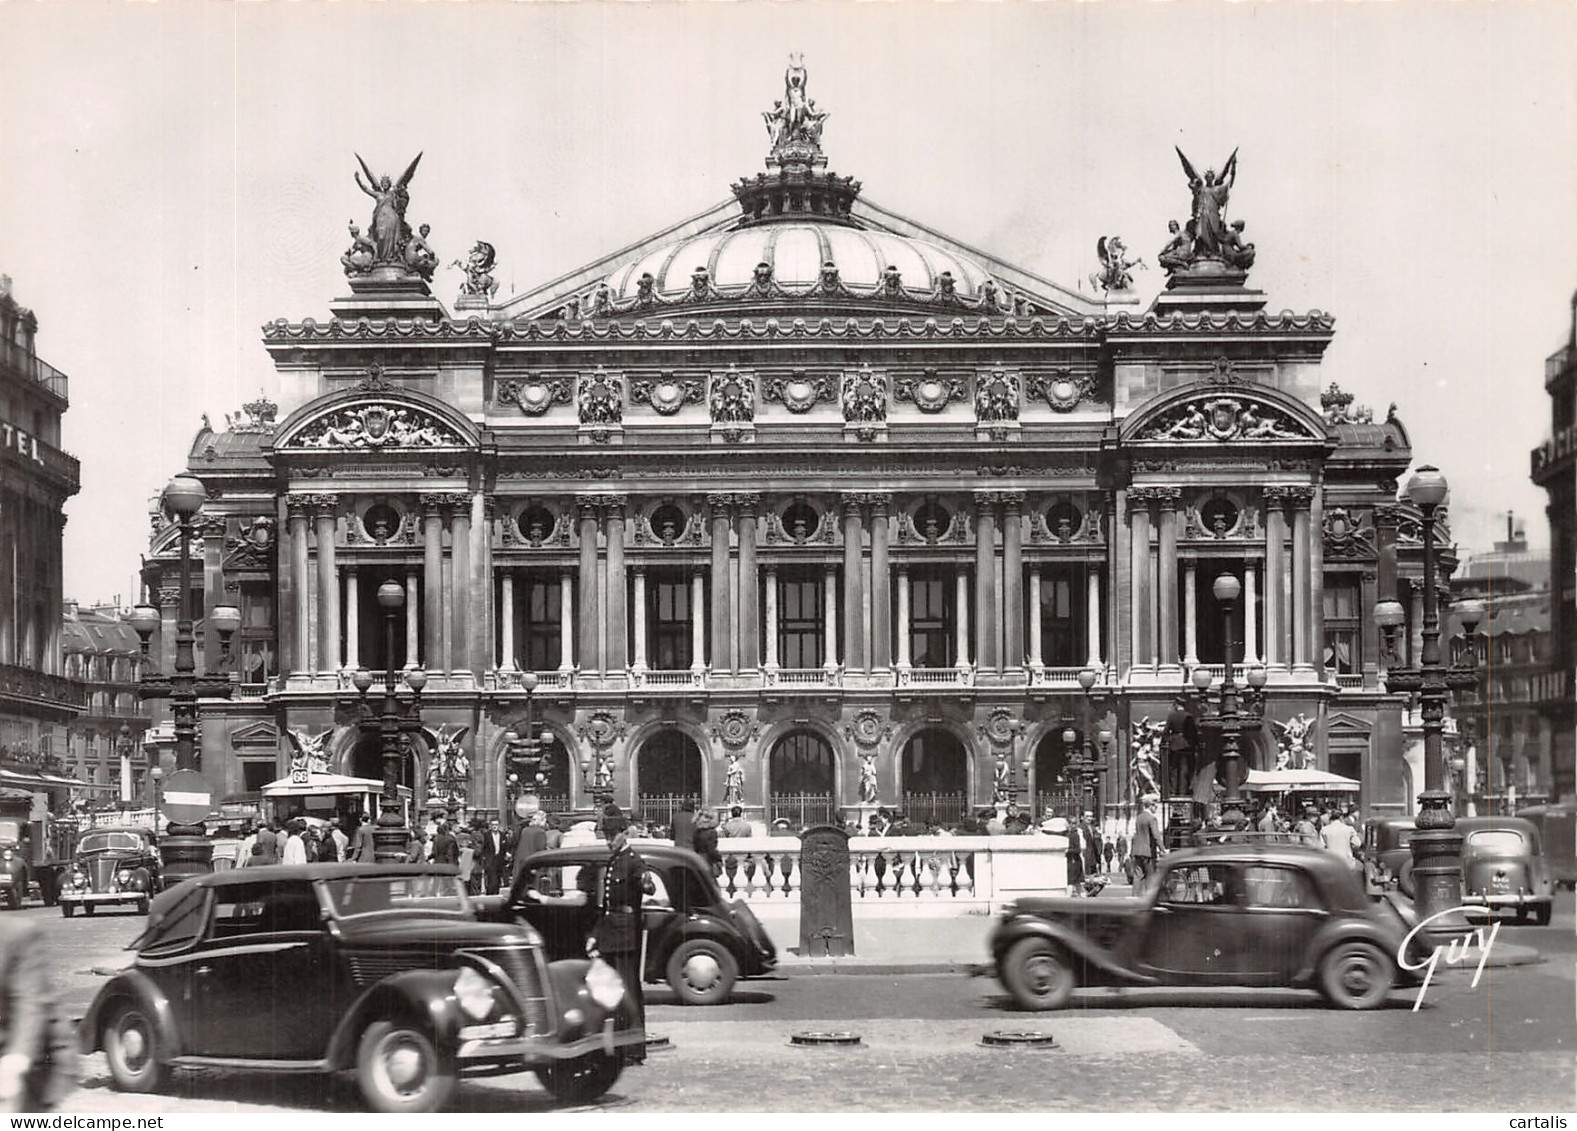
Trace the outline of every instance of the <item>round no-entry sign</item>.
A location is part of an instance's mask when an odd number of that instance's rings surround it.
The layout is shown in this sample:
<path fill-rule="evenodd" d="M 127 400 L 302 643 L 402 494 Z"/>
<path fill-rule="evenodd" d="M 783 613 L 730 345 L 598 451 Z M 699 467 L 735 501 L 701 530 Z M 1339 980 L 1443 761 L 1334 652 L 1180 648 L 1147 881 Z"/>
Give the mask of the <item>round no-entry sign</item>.
<path fill-rule="evenodd" d="M 209 787 L 203 776 L 195 771 L 188 770 L 174 772 L 167 780 L 162 793 L 164 813 L 170 821 L 179 824 L 196 824 L 202 822 L 212 808 Z"/>

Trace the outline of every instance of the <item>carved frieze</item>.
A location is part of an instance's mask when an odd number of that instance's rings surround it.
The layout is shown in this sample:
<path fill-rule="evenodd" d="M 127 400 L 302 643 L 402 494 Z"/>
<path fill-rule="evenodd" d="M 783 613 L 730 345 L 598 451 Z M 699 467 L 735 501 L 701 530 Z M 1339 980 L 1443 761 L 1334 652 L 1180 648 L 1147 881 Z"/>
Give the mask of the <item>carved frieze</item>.
<path fill-rule="evenodd" d="M 983 423 L 993 422 L 1016 421 L 1019 417 L 1021 380 L 1018 373 L 998 367 L 990 370 L 983 370 L 977 373 L 975 385 L 975 407 L 977 420 Z"/>
<path fill-rule="evenodd" d="M 713 376 L 709 401 L 711 419 L 714 423 L 727 424 L 751 423 L 754 419 L 756 406 L 756 380 L 751 374 L 739 372 L 732 364 L 726 372 Z"/>
<path fill-rule="evenodd" d="M 1267 403 L 1241 395 L 1229 397 L 1198 397 L 1170 410 L 1148 424 L 1137 436 L 1138 440 L 1172 440 L 1218 442 L 1246 441 L 1260 439 L 1321 439 L 1283 410 Z"/>
<path fill-rule="evenodd" d="M 1089 374 L 1075 374 L 1070 370 L 1065 369 L 1042 374 L 1031 374 L 1026 377 L 1025 387 L 1027 396 L 1045 401 L 1054 412 L 1071 412 L 1082 402 L 1093 399 L 1095 394 L 1095 379 Z"/>
<path fill-rule="evenodd" d="M 897 377 L 894 383 L 894 400 L 912 402 L 923 412 L 930 414 L 942 412 L 951 403 L 965 401 L 968 397 L 968 383 L 966 378 L 959 376 L 943 376 L 932 368 L 918 375 L 908 374 Z"/>
<path fill-rule="evenodd" d="M 632 399 L 645 402 L 661 415 L 675 415 L 685 404 L 700 404 L 705 398 L 704 383 L 700 378 L 676 377 L 669 371 L 654 377 L 636 378 L 631 380 L 630 391 Z"/>
<path fill-rule="evenodd" d="M 465 446 L 465 439 L 445 422 L 415 407 L 386 404 L 365 404 L 332 411 L 298 431 L 292 446 L 352 450 L 412 449 Z"/>
<path fill-rule="evenodd" d="M 582 425 L 611 425 L 621 423 L 624 409 L 624 381 L 620 375 L 608 372 L 599 366 L 594 372 L 580 377 L 577 388 L 577 404 L 579 420 Z"/>
<path fill-rule="evenodd" d="M 887 414 L 888 379 L 881 371 L 873 371 L 867 363 L 860 370 L 846 372 L 842 377 L 841 392 L 843 415 L 846 422 L 856 424 L 885 422 Z"/>
<path fill-rule="evenodd" d="M 539 416 L 549 411 L 552 407 L 571 403 L 573 397 L 570 378 L 562 376 L 556 377 L 528 377 L 502 379 L 497 383 L 495 397 L 498 404 L 515 404 L 524 415 Z"/>
<path fill-rule="evenodd" d="M 783 404 L 791 413 L 800 414 L 810 411 L 817 403 L 833 403 L 837 398 L 837 387 L 832 376 L 828 374 L 811 375 L 801 369 L 786 377 L 776 377 L 767 381 L 763 389 L 763 400 Z"/>

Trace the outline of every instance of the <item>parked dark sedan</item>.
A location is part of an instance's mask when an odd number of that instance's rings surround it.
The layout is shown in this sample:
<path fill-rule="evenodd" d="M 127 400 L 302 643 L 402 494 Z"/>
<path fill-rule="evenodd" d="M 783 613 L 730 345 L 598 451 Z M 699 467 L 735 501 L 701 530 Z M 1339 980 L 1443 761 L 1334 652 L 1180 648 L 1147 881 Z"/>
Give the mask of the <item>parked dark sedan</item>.
<path fill-rule="evenodd" d="M 1397 963 L 1408 927 L 1390 902 L 1371 902 L 1352 868 L 1327 851 L 1293 845 L 1237 843 L 1177 851 L 1163 859 L 1157 873 L 1136 898 L 1037 898 L 1021 900 L 1004 911 L 989 942 L 999 978 L 1020 1007 L 1039 1010 L 1063 1008 L 1080 985 L 1276 986 L 1317 988 L 1339 1008 L 1364 1009 L 1380 1007 L 1397 981 L 1415 982 L 1417 978 Z M 1408 963 L 1422 963 L 1426 950 L 1415 940 Z"/>
<path fill-rule="evenodd" d="M 140 826 L 107 826 L 88 830 L 79 836 L 71 868 L 61 875 L 58 899 L 63 916 L 71 918 L 79 907 L 90 916 L 98 906 L 132 904 L 140 915 L 148 913 L 151 896 L 160 889 L 161 866 L 152 831 Z"/>
<path fill-rule="evenodd" d="M 737 979 L 767 973 L 777 964 L 776 948 L 744 901 L 727 902 L 703 859 L 693 852 L 667 845 L 637 844 L 636 848 L 646 864 L 652 892 L 643 899 L 643 921 L 647 934 L 645 981 L 668 983 L 684 1004 L 708 1005 L 726 1002 Z M 541 851 L 526 859 L 509 895 L 494 910 L 495 915 L 525 920 L 542 933 L 551 958 L 585 955 L 585 942 L 594 929 L 598 911 L 594 897 L 610 852 L 606 843 Z"/>
<path fill-rule="evenodd" d="M 137 960 L 102 987 L 78 1030 L 83 1051 L 104 1050 L 115 1087 L 136 1093 L 158 1090 L 174 1066 L 297 1072 L 353 1071 L 367 1105 L 381 1112 L 431 1112 L 446 1106 L 457 1086 L 457 1072 L 475 1068 L 533 1070 L 556 1098 L 580 1103 L 601 1095 L 618 1079 L 628 1049 L 644 1049 L 644 1031 L 615 1026 L 631 1019 L 628 997 L 609 967 L 581 961 L 548 962 L 534 930 L 478 921 L 455 868 L 417 865 L 316 864 L 209 873 L 180 883 L 155 898 L 146 929 L 131 945 Z"/>
<path fill-rule="evenodd" d="M 1519 920 L 1531 915 L 1536 925 L 1548 925 L 1552 916 L 1554 883 L 1542 853 L 1538 830 L 1530 821 L 1519 817 L 1465 817 L 1456 819 L 1454 831 L 1462 836 L 1463 905 L 1499 910 L 1515 910 Z"/>

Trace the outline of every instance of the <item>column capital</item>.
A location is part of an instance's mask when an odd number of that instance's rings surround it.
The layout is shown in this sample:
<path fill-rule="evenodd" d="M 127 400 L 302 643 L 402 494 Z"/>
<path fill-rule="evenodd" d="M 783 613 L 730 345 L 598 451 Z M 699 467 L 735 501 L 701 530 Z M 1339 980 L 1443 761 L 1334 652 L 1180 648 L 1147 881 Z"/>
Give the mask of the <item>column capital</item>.
<path fill-rule="evenodd" d="M 1147 486 L 1135 486 L 1127 488 L 1126 495 L 1127 505 L 1130 513 L 1141 508 L 1147 511 L 1155 503 L 1159 501 L 1159 493 L 1163 488 Z"/>
<path fill-rule="evenodd" d="M 761 506 L 761 493 L 748 491 L 733 493 L 733 501 L 741 516 L 747 516 L 754 517 L 759 515 Z"/>
<path fill-rule="evenodd" d="M 222 539 L 226 530 L 226 521 L 223 516 L 213 515 L 202 515 L 196 525 L 198 533 L 206 540 L 211 539 Z"/>
<path fill-rule="evenodd" d="M 1299 510 L 1306 510 L 1310 508 L 1315 495 L 1315 487 L 1305 485 L 1294 485 L 1286 488 L 1286 499 L 1293 508 Z"/>
<path fill-rule="evenodd" d="M 893 493 L 889 491 L 873 491 L 865 493 L 867 503 L 875 516 L 890 514 L 893 504 Z"/>
<path fill-rule="evenodd" d="M 859 517 L 862 510 L 868 503 L 868 493 L 862 492 L 846 492 L 839 495 L 840 508 L 844 517 Z"/>
<path fill-rule="evenodd" d="M 180 591 L 178 586 L 160 587 L 158 594 L 158 603 L 160 608 L 177 608 L 179 603 Z"/>
<path fill-rule="evenodd" d="M 1159 504 L 1161 511 L 1175 511 L 1181 501 L 1182 489 L 1178 486 L 1157 486 L 1149 489 L 1151 500 Z"/>
<path fill-rule="evenodd" d="M 439 512 L 464 505 L 466 497 L 463 493 L 438 491 L 440 492 L 421 492 L 418 497 L 419 505 L 426 516 L 436 516 Z"/>
<path fill-rule="evenodd" d="M 1378 504 L 1373 509 L 1373 520 L 1376 527 L 1387 527 L 1394 528 L 1398 526 L 1402 517 L 1402 508 L 1397 504 Z"/>
<path fill-rule="evenodd" d="M 731 507 L 734 505 L 734 494 L 727 492 L 711 492 L 706 494 L 706 501 L 711 517 L 715 520 L 721 518 L 727 518 Z"/>
<path fill-rule="evenodd" d="M 586 497 L 581 506 L 588 506 L 609 512 L 624 510 L 628 503 L 628 498 L 625 494 L 611 493 L 604 493 Z"/>

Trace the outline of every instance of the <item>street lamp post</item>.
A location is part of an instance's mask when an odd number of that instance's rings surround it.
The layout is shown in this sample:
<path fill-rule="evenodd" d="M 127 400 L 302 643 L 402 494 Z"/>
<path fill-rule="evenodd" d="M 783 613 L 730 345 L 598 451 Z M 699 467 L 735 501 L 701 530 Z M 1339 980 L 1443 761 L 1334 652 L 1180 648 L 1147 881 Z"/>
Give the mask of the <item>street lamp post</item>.
<path fill-rule="evenodd" d="M 1477 757 L 1478 717 L 1482 699 L 1477 658 L 1477 631 L 1486 611 L 1485 602 L 1476 598 L 1468 598 L 1454 603 L 1453 607 L 1464 634 L 1464 653 L 1458 666 L 1472 674 L 1472 683 L 1465 689 L 1472 693 L 1472 698 L 1466 700 L 1458 717 L 1459 742 L 1464 756 L 1469 749 L 1475 751 L 1475 758 L 1462 766 L 1463 803 L 1460 807 L 1465 815 L 1473 815 L 1473 793 L 1477 768 L 1490 766 L 1485 758 Z M 1493 774 L 1487 771 L 1484 775 L 1486 784 L 1485 798 L 1487 814 L 1494 815 Z M 1484 729 L 1487 744 L 1488 726 Z"/>
<path fill-rule="evenodd" d="M 527 694 L 523 737 L 514 728 L 507 731 L 505 737 L 508 772 L 506 780 L 506 797 L 509 803 L 511 828 L 528 819 L 542 807 L 538 789 L 547 779 L 541 765 L 555 737 L 547 728 L 533 735 L 533 694 L 539 682 L 535 672 L 526 671 L 518 683 Z"/>
<path fill-rule="evenodd" d="M 579 763 L 586 792 L 591 796 L 599 814 L 613 798 L 613 775 L 611 763 L 600 751 L 595 754 L 589 749 L 583 747 L 580 754 Z"/>
<path fill-rule="evenodd" d="M 377 733 L 383 770 L 383 786 L 373 833 L 376 861 L 380 863 L 402 861 L 409 841 L 409 831 L 399 793 L 400 764 L 402 755 L 402 738 L 420 730 L 421 693 L 427 681 L 425 669 L 415 668 L 403 673 L 404 681 L 412 693 L 408 705 L 399 697 L 394 659 L 396 623 L 405 602 L 404 586 L 389 580 L 377 589 L 376 600 L 384 616 L 384 695 L 381 712 L 374 713 L 366 700 L 375 678 L 365 669 L 359 669 L 351 679 L 360 696 L 362 733 Z"/>
<path fill-rule="evenodd" d="M 1081 791 L 1081 810 L 1088 808 L 1100 815 L 1094 808 L 1099 797 L 1098 788 L 1099 776 L 1107 772 L 1106 751 L 1110 743 L 1110 732 L 1102 728 L 1099 744 L 1100 752 L 1098 758 L 1093 734 L 1095 727 L 1095 687 L 1101 677 L 1101 671 L 1093 666 L 1084 668 L 1078 673 L 1077 680 L 1084 693 L 1084 723 L 1081 758 L 1070 760 L 1069 767 L 1080 774 L 1083 789 L 1093 791 L 1093 799 L 1087 802 Z M 1064 740 L 1069 742 L 1065 731 Z"/>
<path fill-rule="evenodd" d="M 1212 583 L 1212 593 L 1222 608 L 1225 646 L 1223 677 L 1217 702 L 1211 711 L 1207 695 L 1214 681 L 1208 669 L 1202 666 L 1195 669 L 1192 679 L 1206 712 L 1199 722 L 1201 728 L 1217 732 L 1220 736 L 1222 775 L 1225 792 L 1221 806 L 1220 820 L 1223 829 L 1236 830 L 1248 824 L 1241 792 L 1241 758 L 1240 737 L 1245 728 L 1257 728 L 1263 721 L 1263 688 L 1267 680 L 1266 668 L 1257 664 L 1250 667 L 1247 674 L 1248 690 L 1240 695 L 1235 675 L 1232 615 L 1234 605 L 1241 593 L 1241 584 L 1235 576 L 1223 572 Z"/>
<path fill-rule="evenodd" d="M 160 765 L 154 765 L 149 772 L 149 776 L 153 783 L 154 789 L 154 819 L 155 833 L 158 834 L 158 817 L 162 810 L 162 780 L 164 776 L 164 771 Z"/>
<path fill-rule="evenodd" d="M 129 807 L 132 799 L 132 789 L 131 758 L 133 747 L 133 740 L 129 724 L 123 723 L 119 729 L 117 744 L 117 752 L 119 756 L 120 780 L 120 802 L 123 809 Z"/>
<path fill-rule="evenodd" d="M 203 482 L 191 476 L 176 476 L 164 489 L 162 501 L 179 526 L 180 577 L 174 670 L 171 674 L 144 673 L 139 690 L 141 699 L 169 698 L 175 737 L 176 772 L 197 771 L 201 767 L 196 745 L 199 698 L 230 698 L 231 681 L 210 675 L 199 678 L 196 672 L 191 602 L 191 539 L 194 520 L 207 497 Z M 182 877 L 211 870 L 212 848 L 204 836 L 201 823 L 189 824 L 171 823 L 162 846 L 166 875 Z M 240 610 L 230 605 L 215 605 L 206 620 L 225 644 L 240 624 Z M 159 609 L 147 604 L 136 607 L 130 620 L 146 656 L 149 636 L 160 622 Z"/>
<path fill-rule="evenodd" d="M 1460 835 L 1455 832 L 1442 743 L 1445 708 L 1451 689 L 1475 686 L 1478 673 L 1443 663 L 1440 652 L 1434 514 L 1448 493 L 1448 482 L 1436 467 L 1425 465 L 1418 469 L 1407 484 L 1406 493 L 1422 515 L 1424 599 L 1421 652 L 1416 667 L 1394 668 L 1386 674 L 1387 691 L 1417 695 L 1424 734 L 1424 790 L 1419 796 L 1411 847 L 1418 916 L 1436 933 L 1461 931 L 1459 916 L 1439 917 L 1460 904 Z"/>

